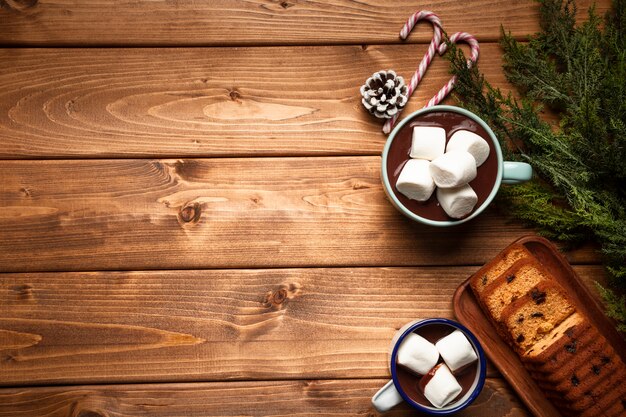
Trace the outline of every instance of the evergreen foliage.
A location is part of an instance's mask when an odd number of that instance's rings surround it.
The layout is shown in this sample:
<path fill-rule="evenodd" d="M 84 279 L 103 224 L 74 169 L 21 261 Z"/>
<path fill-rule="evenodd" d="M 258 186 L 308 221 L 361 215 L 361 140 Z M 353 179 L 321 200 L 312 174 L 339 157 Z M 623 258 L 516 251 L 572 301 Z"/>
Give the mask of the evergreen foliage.
<path fill-rule="evenodd" d="M 501 142 L 506 159 L 530 162 L 535 173 L 533 181 L 517 186 L 503 186 L 498 198 L 504 199 L 514 215 L 534 226 L 545 236 L 575 245 L 592 238 L 600 245 L 610 277 L 610 286 L 619 291 L 626 290 L 626 0 L 614 0 L 610 11 L 603 21 L 591 7 L 584 23 L 575 25 L 576 6 L 573 0 L 539 0 L 541 31 L 525 42 L 518 42 L 503 30 L 501 44 L 504 51 L 504 71 L 508 79 L 518 90 L 519 98 L 504 93 L 487 82 L 475 66 L 469 70 L 462 50 L 451 46 L 448 56 L 452 64 L 451 72 L 458 77 L 454 95 L 462 105 L 482 118 L 491 126 Z M 607 305 L 607 313 L 621 322 L 620 329 L 626 331 L 626 299 L 615 294 L 612 290 L 602 288 L 601 292 Z"/>

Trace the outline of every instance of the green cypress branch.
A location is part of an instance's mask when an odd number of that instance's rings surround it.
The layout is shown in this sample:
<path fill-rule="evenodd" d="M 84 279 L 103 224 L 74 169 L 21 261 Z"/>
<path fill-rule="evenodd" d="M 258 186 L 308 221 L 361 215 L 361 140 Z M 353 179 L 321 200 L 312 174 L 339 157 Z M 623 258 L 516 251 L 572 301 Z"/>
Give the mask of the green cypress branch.
<path fill-rule="evenodd" d="M 519 43 L 502 28 L 503 67 L 506 77 L 517 89 L 521 98 L 517 99 L 490 85 L 476 67 L 467 69 L 466 59 L 461 50 L 451 45 L 447 56 L 451 63 L 451 72 L 458 77 L 454 95 L 462 105 L 482 118 L 490 125 L 500 140 L 507 159 L 530 162 L 537 177 L 527 184 L 513 187 L 504 186 L 499 196 L 515 216 L 536 227 L 541 234 L 574 245 L 591 238 L 600 244 L 613 289 L 626 290 L 626 0 L 614 0 L 610 11 L 602 21 L 592 6 L 584 23 L 576 25 L 576 6 L 574 0 L 540 0 L 540 32 L 531 37 L 527 43 Z M 601 292 L 607 305 L 607 313 L 621 322 L 622 329 L 626 329 L 626 299 L 603 287 Z M 544 106 L 559 117 L 558 126 L 548 124 L 542 116 Z"/>

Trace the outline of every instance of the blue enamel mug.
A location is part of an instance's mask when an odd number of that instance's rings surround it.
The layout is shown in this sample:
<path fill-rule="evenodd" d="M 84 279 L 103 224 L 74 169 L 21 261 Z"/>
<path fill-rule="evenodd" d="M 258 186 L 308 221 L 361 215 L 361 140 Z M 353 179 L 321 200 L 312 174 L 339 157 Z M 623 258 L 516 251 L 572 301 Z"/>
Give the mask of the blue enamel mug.
<path fill-rule="evenodd" d="M 427 415 L 436 416 L 445 416 L 453 414 L 469 406 L 479 395 L 484 385 L 486 377 L 486 361 L 483 349 L 476 337 L 464 326 L 457 322 L 443 318 L 430 318 L 432 319 L 417 320 L 407 324 L 397 331 L 392 340 L 390 348 L 389 366 L 392 379 L 377 392 L 372 398 L 372 404 L 377 411 L 384 413 L 404 401 L 414 408 Z M 420 328 L 432 325 L 445 325 L 450 327 L 450 331 L 459 330 L 464 334 L 474 349 L 478 357 L 477 369 L 473 382 L 465 394 L 460 398 L 454 400 L 442 408 L 438 408 L 424 404 L 418 403 L 409 396 L 402 387 L 399 381 L 397 366 L 397 356 L 400 345 L 408 335 L 414 332 L 419 333 Z"/>
<path fill-rule="evenodd" d="M 415 221 L 428 225 L 442 227 L 458 225 L 467 222 L 480 215 L 493 200 L 502 184 L 518 184 L 530 180 L 532 176 L 532 168 L 529 164 L 521 162 L 504 161 L 500 144 L 490 127 L 480 118 L 468 110 L 458 107 L 446 105 L 438 105 L 416 111 L 404 118 L 393 130 L 389 136 L 382 154 L 382 165 L 381 176 L 384 189 L 391 203 L 405 216 Z M 480 206 L 476 207 L 470 215 L 461 219 L 434 220 L 423 217 L 410 210 L 398 199 L 393 190 L 396 184 L 391 184 L 386 166 L 391 146 L 398 132 L 407 124 L 417 117 L 432 112 L 453 112 L 467 117 L 483 128 L 487 132 L 488 138 L 492 143 L 497 162 L 497 171 L 494 185 L 486 199 Z"/>

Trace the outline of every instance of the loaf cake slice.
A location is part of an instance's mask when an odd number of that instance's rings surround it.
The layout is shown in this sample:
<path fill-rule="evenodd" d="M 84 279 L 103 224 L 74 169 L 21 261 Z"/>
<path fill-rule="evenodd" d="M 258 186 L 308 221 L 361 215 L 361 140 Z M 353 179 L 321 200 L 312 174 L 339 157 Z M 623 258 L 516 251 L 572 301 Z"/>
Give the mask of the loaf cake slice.
<path fill-rule="evenodd" d="M 602 398 L 598 399 L 588 410 L 581 414 L 581 417 L 596 417 L 600 416 L 609 417 L 622 417 L 626 416 L 626 384 L 621 383 L 616 385 L 611 389 L 602 395 Z"/>
<path fill-rule="evenodd" d="M 601 338 L 605 340 L 600 341 L 601 348 L 599 350 L 590 344 L 586 351 L 581 351 L 582 357 L 586 357 L 586 360 L 575 360 L 577 366 L 571 367 L 567 371 L 561 372 L 557 380 L 556 375 L 551 378 L 538 378 L 538 384 L 542 389 L 558 393 L 566 400 L 571 403 L 582 400 L 586 393 L 591 393 L 593 389 L 598 389 L 609 382 L 609 376 L 614 372 L 618 370 L 621 362 L 615 359 L 615 352 L 605 339 Z M 596 359 L 602 357 L 610 357 L 614 359 L 606 363 Z"/>
<path fill-rule="evenodd" d="M 528 370 L 535 379 L 545 381 L 553 385 L 569 378 L 575 373 L 584 370 L 594 371 L 598 373 L 606 374 L 605 370 L 610 362 L 615 359 L 611 356 L 615 354 L 610 349 L 612 348 L 604 338 L 600 337 L 598 333 L 593 332 L 597 334 L 585 344 L 576 347 L 577 350 L 573 353 L 567 352 L 567 355 L 563 355 L 559 363 L 557 363 L 547 368 L 540 369 L 540 373 L 531 368 Z"/>
<path fill-rule="evenodd" d="M 492 283 L 516 262 L 522 259 L 533 259 L 532 254 L 522 245 L 514 244 L 501 253 L 493 262 L 491 262 L 474 274 L 470 280 L 470 285 L 476 295 L 481 294 Z"/>
<path fill-rule="evenodd" d="M 570 302 L 559 284 L 551 280 L 542 280 L 525 294 L 506 307 L 502 312 L 502 321 L 508 336 L 520 352 L 524 353 L 543 337 L 574 312 L 574 307 Z"/>
<path fill-rule="evenodd" d="M 507 306 L 527 293 L 536 285 L 545 280 L 552 279 L 549 275 L 541 270 L 539 265 L 534 260 L 523 259 L 518 261 L 493 282 L 481 295 L 483 305 L 496 323 L 500 323 L 502 318 L 502 313 Z"/>
<path fill-rule="evenodd" d="M 592 397 L 594 401 L 594 405 L 588 409 L 581 413 L 581 417 L 590 417 L 605 416 L 609 413 L 605 412 L 614 406 L 615 403 L 622 403 L 622 407 L 626 406 L 626 398 L 624 395 L 624 382 L 626 379 L 626 365 L 620 361 L 616 361 L 616 367 L 598 384 L 593 388 L 584 394 Z M 622 415 L 626 414 L 626 410 L 622 410 Z"/>
<path fill-rule="evenodd" d="M 533 378 L 551 401 L 566 415 L 599 417 L 608 415 L 623 416 L 626 412 L 624 408 L 616 407 L 615 403 L 626 404 L 624 384 L 626 380 L 626 366 L 612 346 L 583 315 L 575 312 L 532 347 L 539 353 L 533 357 L 534 361 L 524 363 Z M 540 345 L 549 346 L 544 350 Z M 519 355 L 524 359 L 526 355 Z"/>
<path fill-rule="evenodd" d="M 581 417 L 589 417 L 587 416 L 596 417 L 600 416 L 607 417 L 622 417 L 626 416 L 626 400 L 622 400 L 622 402 L 616 402 L 609 408 L 602 412 L 602 414 L 595 413 L 591 414 L 591 412 L 588 416 L 584 415 Z"/>
<path fill-rule="evenodd" d="M 552 372 L 557 369 L 573 357 L 582 343 L 586 343 L 596 339 L 598 334 L 589 321 L 577 312 L 575 312 L 567 318 L 523 354 L 521 358 L 527 368 L 545 372 Z"/>
<path fill-rule="evenodd" d="M 612 346 L 594 327 L 582 325 L 567 332 L 562 333 L 561 337 L 549 340 L 554 340 L 553 345 L 560 347 L 559 352 L 553 355 L 542 369 L 544 372 L 530 372 L 532 376 L 549 399 L 562 410 L 566 409 L 578 415 L 595 417 L 609 415 L 606 410 L 610 408 L 619 409 L 613 406 L 625 399 L 624 381 L 626 381 L 626 366 Z M 553 363 L 552 358 L 558 358 Z M 583 323 L 587 321 L 583 317 Z"/>
<path fill-rule="evenodd" d="M 541 264 L 541 259 L 530 254 L 519 258 L 504 271 L 498 269 L 490 263 L 471 278 L 470 283 L 478 302 L 498 332 L 518 354 L 524 366 L 539 387 L 564 416 L 587 417 L 619 416 L 626 417 L 626 364 L 621 356 L 623 352 L 616 352 L 612 344 L 601 334 L 596 326 L 577 307 L 556 278 L 552 276 L 548 267 Z M 502 255 L 493 261 L 500 267 L 506 263 Z M 494 277 L 488 272 L 498 270 L 498 276 Z"/>

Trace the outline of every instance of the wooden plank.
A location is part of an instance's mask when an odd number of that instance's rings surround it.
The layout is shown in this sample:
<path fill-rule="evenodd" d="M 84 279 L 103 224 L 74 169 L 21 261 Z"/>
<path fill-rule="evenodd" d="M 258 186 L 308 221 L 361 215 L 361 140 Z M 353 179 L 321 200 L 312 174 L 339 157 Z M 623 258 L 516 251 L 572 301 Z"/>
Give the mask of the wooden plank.
<path fill-rule="evenodd" d="M 3 161 L 0 168 L 0 271 L 169 269 L 304 266 L 369 266 L 482 264 L 511 242 L 530 231 L 491 208 L 475 220 L 456 227 L 436 228 L 420 225 L 405 218 L 387 201 L 380 182 L 380 157 L 326 157 L 322 158 L 277 158 L 146 160 Z M 578 263 L 597 263 L 597 254 L 588 248 L 569 253 L 571 260 Z"/>
<path fill-rule="evenodd" d="M 388 377 L 388 349 L 391 338 L 402 325 L 418 318 L 441 317 L 452 318 L 452 296 L 455 290 L 478 267 L 434 267 L 430 268 L 354 268 L 184 271 L 2 274 L 0 281 L 0 385 L 78 384 L 225 380 L 384 378 Z M 604 276 L 600 266 L 575 268 L 587 280 Z"/>
<path fill-rule="evenodd" d="M 146 385 L 51 387 L 0 390 L 0 416 L 13 417 L 64 417 L 68 416 L 85 417 L 129 416 L 138 417 L 238 416 L 247 415 L 278 416 L 296 415 L 307 416 L 372 416 L 377 414 L 370 403 L 370 398 L 387 380 L 376 379 L 372 380 L 320 380 L 211 383 Z M 504 381 L 497 379 L 488 379 L 481 394 L 471 406 L 457 415 L 461 416 L 510 417 L 530 416 Z M 405 405 L 401 405 L 385 415 L 392 417 L 414 416 L 416 412 Z"/>
<path fill-rule="evenodd" d="M 413 1 L 359 0 L 304 1 L 296 0 L 225 0 L 206 2 L 187 2 L 160 0 L 89 2 L 74 0 L 0 0 L 0 44 L 20 45 L 223 45 L 365 43 L 382 43 L 399 42 L 398 32 L 408 17 L 418 9 L 432 10 L 438 13 L 448 32 L 469 31 L 483 40 L 496 40 L 500 35 L 500 24 L 520 37 L 538 30 L 538 5 L 530 0 L 505 1 L 499 0 L 474 0 L 471 5 L 461 2 L 429 2 L 419 4 Z M 412 41 L 428 42 L 432 35 L 428 26 L 412 36 Z M 579 0 L 580 16 L 584 16 L 592 0 Z M 599 0 L 597 10 L 602 14 L 609 6 L 610 0 Z"/>
<path fill-rule="evenodd" d="M 370 116 L 361 105 L 359 88 L 371 74 L 380 69 L 394 68 L 408 80 L 426 49 L 426 45 L 360 47 L 356 46 L 260 48 L 126 49 L 0 49 L 0 158 L 60 158 L 91 157 L 106 158 L 143 157 L 329 155 L 375 155 L 381 153 L 386 137 L 381 133 L 382 122 Z M 448 80 L 447 61 L 437 58 L 410 103 L 406 114 L 423 106 Z M 501 53 L 495 44 L 485 44 L 481 51 L 481 68 L 495 84 L 506 85 L 501 68 Z"/>

